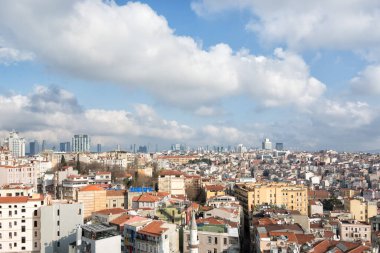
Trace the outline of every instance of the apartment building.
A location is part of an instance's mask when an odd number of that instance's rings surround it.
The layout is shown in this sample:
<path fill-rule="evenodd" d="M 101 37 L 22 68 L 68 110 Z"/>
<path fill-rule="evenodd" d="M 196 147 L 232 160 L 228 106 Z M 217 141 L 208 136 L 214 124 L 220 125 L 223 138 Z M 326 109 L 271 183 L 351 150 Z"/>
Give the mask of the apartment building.
<path fill-rule="evenodd" d="M 32 197 L 35 192 L 34 188 L 32 187 L 26 186 L 22 184 L 13 184 L 9 185 L 5 185 L 1 187 L 0 188 L 0 197 L 7 197 L 24 196 L 28 196 Z"/>
<path fill-rule="evenodd" d="M 159 191 L 166 192 L 167 192 L 174 195 L 185 195 L 185 186 L 184 175 L 180 171 L 174 170 L 163 170 L 159 172 L 158 181 L 158 185 Z"/>
<path fill-rule="evenodd" d="M 237 223 L 232 222 L 221 219 L 213 218 L 206 218 L 202 219 L 199 219 L 196 221 L 197 225 L 197 233 L 199 242 L 198 251 L 200 253 L 206 253 L 223 252 L 236 253 L 240 252 L 239 232 L 239 228 Z M 191 228 L 185 227 L 183 234 L 183 246 L 184 244 L 183 252 L 187 253 L 191 252 L 189 245 Z"/>
<path fill-rule="evenodd" d="M 369 222 L 370 218 L 377 215 L 377 203 L 374 201 L 367 201 L 363 198 L 357 197 L 358 198 L 350 199 L 345 199 L 344 203 L 345 207 L 345 209 L 349 211 L 353 216 L 353 219 L 355 219 L 361 222 Z"/>
<path fill-rule="evenodd" d="M 199 157 L 195 156 L 191 156 L 177 155 L 173 155 L 171 156 L 167 155 L 165 156 L 161 156 L 157 157 L 157 161 L 160 162 L 165 160 L 171 163 L 179 165 L 187 164 L 190 160 L 195 160 Z"/>
<path fill-rule="evenodd" d="M 14 166 L 6 165 L 1 165 L 0 168 L 0 186 L 3 185 L 7 185 L 11 184 L 20 183 L 31 186 L 37 186 L 37 177 L 39 172 L 35 170 L 35 167 L 30 165 L 31 164 L 27 164 L 23 165 Z"/>
<path fill-rule="evenodd" d="M 40 231 L 41 227 L 40 220 L 41 214 L 39 208 L 45 204 L 42 195 L 35 195 L 31 197 L 26 196 L 4 197 L 0 197 L 0 252 L 40 252 L 41 247 L 40 242 Z"/>
<path fill-rule="evenodd" d="M 338 225 L 340 233 L 340 239 L 343 241 L 356 241 L 360 240 L 365 241 L 370 241 L 371 239 L 371 227 L 368 223 L 360 222 L 356 220 L 347 220 L 345 221 L 340 221 Z"/>
<path fill-rule="evenodd" d="M 41 216 L 41 253 L 67 253 L 69 250 L 69 244 L 76 240 L 76 228 L 81 225 L 83 225 L 83 204 L 79 203 L 70 203 L 66 201 L 60 201 L 56 200 L 52 201 L 48 200 L 46 206 L 42 206 L 40 210 Z"/>
<path fill-rule="evenodd" d="M 135 252 L 147 253 L 150 252 L 162 253 L 179 252 L 179 232 L 175 224 L 171 224 L 161 221 L 154 220 L 142 228 L 138 231 L 135 239 L 136 241 L 136 245 Z"/>
<path fill-rule="evenodd" d="M 240 202 L 243 207 L 244 214 L 249 215 L 256 206 L 267 205 L 274 205 L 285 208 L 290 210 L 294 210 L 299 211 L 302 215 L 307 215 L 308 211 L 308 191 L 306 186 L 286 183 L 272 183 L 260 182 L 258 183 L 250 183 L 236 184 L 234 188 L 235 196 Z"/>
<path fill-rule="evenodd" d="M 78 203 L 83 203 L 83 209 L 84 219 L 87 219 L 91 217 L 92 212 L 98 211 L 101 210 L 106 209 L 107 199 L 106 194 L 106 190 L 98 186 L 94 185 L 88 185 L 88 186 L 81 188 L 76 194 L 76 199 Z"/>

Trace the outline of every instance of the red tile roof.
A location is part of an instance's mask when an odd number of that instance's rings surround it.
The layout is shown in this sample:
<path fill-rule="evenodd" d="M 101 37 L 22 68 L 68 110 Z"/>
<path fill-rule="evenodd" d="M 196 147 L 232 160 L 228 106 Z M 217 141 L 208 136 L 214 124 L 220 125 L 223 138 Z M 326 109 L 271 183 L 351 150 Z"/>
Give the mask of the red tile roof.
<path fill-rule="evenodd" d="M 153 221 L 147 225 L 143 228 L 138 231 L 138 233 L 150 235 L 155 236 L 159 236 L 163 234 L 164 232 L 168 230 L 168 228 L 165 228 L 161 226 L 165 223 L 162 221 Z"/>
<path fill-rule="evenodd" d="M 29 197 L 25 196 L 16 196 L 14 197 L 0 197 L 0 202 L 1 204 L 6 203 L 26 203 L 29 199 Z"/>
<path fill-rule="evenodd" d="M 112 215 L 119 214 L 127 212 L 127 210 L 120 208 L 111 208 L 109 209 L 105 209 L 94 212 L 92 212 L 96 214 L 107 215 Z"/>
<path fill-rule="evenodd" d="M 183 173 L 179 171 L 175 170 L 161 170 L 159 173 L 160 176 L 165 176 L 180 175 L 178 176 L 183 175 Z"/>
<path fill-rule="evenodd" d="M 225 187 L 221 185 L 206 185 L 205 188 L 206 191 L 224 191 L 225 189 Z"/>
<path fill-rule="evenodd" d="M 90 185 L 86 186 L 80 189 L 79 191 L 101 191 L 105 190 L 101 187 L 96 185 Z"/>
<path fill-rule="evenodd" d="M 139 202 L 156 202 L 161 200 L 161 198 L 157 196 L 154 196 L 150 194 L 144 193 L 146 194 L 139 195 L 141 196 L 136 196 L 132 198 L 132 201 Z"/>

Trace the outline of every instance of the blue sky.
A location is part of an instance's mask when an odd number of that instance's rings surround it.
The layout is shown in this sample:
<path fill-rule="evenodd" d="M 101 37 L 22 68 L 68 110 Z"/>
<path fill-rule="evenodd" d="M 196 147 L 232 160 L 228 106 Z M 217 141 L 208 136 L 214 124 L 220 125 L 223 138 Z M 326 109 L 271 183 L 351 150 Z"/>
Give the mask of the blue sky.
<path fill-rule="evenodd" d="M 53 144 L 70 139 L 73 134 L 89 133 L 95 143 L 111 148 L 119 144 L 125 148 L 135 143 L 139 145 L 158 144 L 160 148 L 166 148 L 173 143 L 184 143 L 194 147 L 205 145 L 234 145 L 242 143 L 248 146 L 259 146 L 262 138 L 268 137 L 275 142 L 284 142 L 286 147 L 301 150 L 335 149 L 340 150 L 379 150 L 380 137 L 379 126 L 380 64 L 380 31 L 376 28 L 380 18 L 380 2 L 373 0 L 357 0 L 335 3 L 325 0 L 316 3 L 299 0 L 271 1 L 245 0 L 143 1 L 138 2 L 69 0 L 64 2 L 43 0 L 23 2 L 9 1 L 0 3 L 0 128 L 0 135 L 4 137 L 13 128 L 19 130 L 26 139 L 46 139 Z"/>

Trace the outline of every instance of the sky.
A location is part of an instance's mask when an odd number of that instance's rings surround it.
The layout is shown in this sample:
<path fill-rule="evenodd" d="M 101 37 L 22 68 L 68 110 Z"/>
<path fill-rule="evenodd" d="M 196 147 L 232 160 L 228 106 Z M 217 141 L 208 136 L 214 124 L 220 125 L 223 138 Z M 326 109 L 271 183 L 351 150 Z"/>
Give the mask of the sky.
<path fill-rule="evenodd" d="M 285 147 L 294 150 L 310 150 L 333 149 L 341 151 L 371 151 L 380 149 L 380 113 L 379 109 L 380 87 L 380 4 L 379 0 L 319 1 L 287 0 L 227 0 L 151 1 L 45 0 L 18 1 L 5 0 L 0 2 L 0 137 L 5 138 L 13 128 L 28 140 L 46 140 L 53 145 L 70 140 L 74 134 L 90 134 L 93 146 L 99 143 L 106 149 L 112 149 L 118 145 L 127 150 L 132 144 L 168 149 L 172 143 L 180 143 L 195 147 L 209 145 L 224 146 L 242 144 L 248 147 L 259 147 L 263 138 L 269 138 L 274 142 L 283 142 Z"/>

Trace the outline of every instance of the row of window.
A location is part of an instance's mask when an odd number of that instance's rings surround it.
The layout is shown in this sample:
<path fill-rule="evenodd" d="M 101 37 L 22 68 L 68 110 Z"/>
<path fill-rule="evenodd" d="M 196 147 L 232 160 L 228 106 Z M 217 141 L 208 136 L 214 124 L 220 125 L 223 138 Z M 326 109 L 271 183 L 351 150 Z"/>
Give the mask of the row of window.
<path fill-rule="evenodd" d="M 12 245 L 12 243 L 9 243 L 9 249 L 12 249 L 13 247 L 17 247 L 17 243 L 15 241 Z M 37 248 L 38 246 L 37 242 L 34 242 L 34 247 Z M 23 246 L 22 245 L 21 250 L 26 250 L 26 248 L 27 247 Z M 3 248 L 3 246 L 0 242 L 0 250 L 4 249 Z M 26 243 L 24 242 L 26 241 L 22 242 L 22 243 Z"/>

